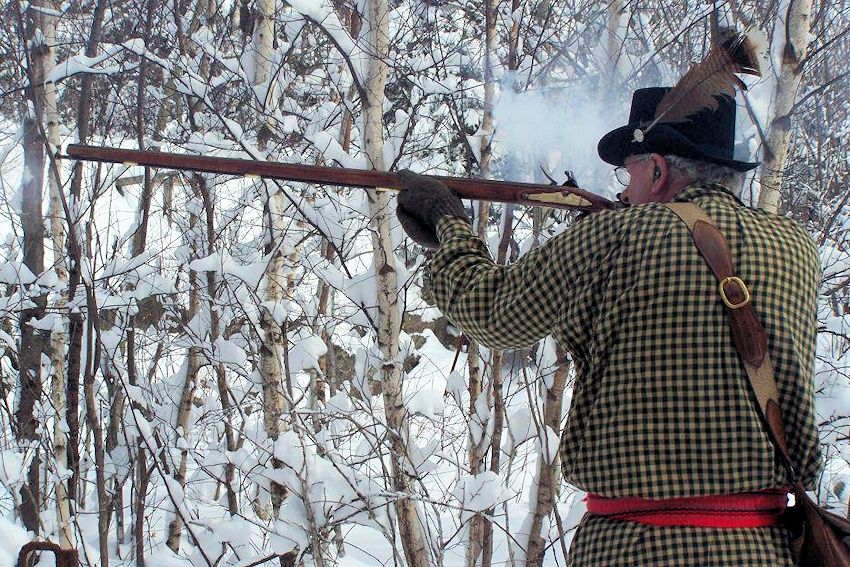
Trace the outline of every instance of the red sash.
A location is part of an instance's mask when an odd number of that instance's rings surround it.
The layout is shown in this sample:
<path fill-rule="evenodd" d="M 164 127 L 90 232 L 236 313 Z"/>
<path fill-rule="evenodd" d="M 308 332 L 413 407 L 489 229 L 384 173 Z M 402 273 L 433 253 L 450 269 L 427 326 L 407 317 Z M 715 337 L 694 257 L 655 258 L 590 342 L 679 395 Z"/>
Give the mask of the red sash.
<path fill-rule="evenodd" d="M 588 513 L 619 520 L 630 521 L 655 526 L 684 526 L 718 528 L 736 528 L 767 527 L 779 525 L 783 514 L 788 504 L 788 489 L 771 489 L 759 492 L 666 499 L 646 499 L 634 497 L 608 498 L 595 494 L 588 494 L 586 500 Z"/>

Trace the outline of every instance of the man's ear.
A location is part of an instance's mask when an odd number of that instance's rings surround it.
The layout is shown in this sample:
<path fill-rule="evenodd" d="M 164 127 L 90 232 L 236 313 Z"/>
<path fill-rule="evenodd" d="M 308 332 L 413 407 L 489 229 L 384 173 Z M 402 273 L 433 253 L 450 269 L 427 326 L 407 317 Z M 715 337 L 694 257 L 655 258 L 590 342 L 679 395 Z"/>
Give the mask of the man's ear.
<path fill-rule="evenodd" d="M 649 158 L 651 165 L 651 185 L 650 194 L 657 196 L 661 196 L 666 189 L 669 169 L 666 161 L 662 155 L 654 153 L 652 153 Z"/>

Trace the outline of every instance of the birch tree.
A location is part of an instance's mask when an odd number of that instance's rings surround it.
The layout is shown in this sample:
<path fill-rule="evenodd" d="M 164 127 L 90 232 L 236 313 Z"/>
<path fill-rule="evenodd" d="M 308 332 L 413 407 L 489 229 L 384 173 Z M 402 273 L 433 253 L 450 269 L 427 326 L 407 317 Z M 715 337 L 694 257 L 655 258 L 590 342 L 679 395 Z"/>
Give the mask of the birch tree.
<path fill-rule="evenodd" d="M 380 371 L 381 383 L 390 447 L 392 490 L 400 494 L 395 503 L 399 533 L 408 567 L 426 567 L 429 561 L 420 519 L 415 501 L 410 498 L 413 488 L 412 480 L 404 468 L 410 441 L 405 421 L 405 410 L 402 395 L 402 370 L 399 355 L 400 312 L 398 304 L 398 287 L 396 261 L 390 232 L 391 212 L 388 192 L 368 190 L 369 211 L 372 227 L 373 267 L 377 285 L 377 299 L 378 310 L 376 336 L 382 358 Z M 369 59 L 362 103 L 364 150 L 371 166 L 379 170 L 385 169 L 383 154 L 383 122 L 382 117 L 389 51 L 389 9 L 387 0 L 367 0 L 364 22 Z"/>
<path fill-rule="evenodd" d="M 550 442 L 559 431 L 570 360 L 547 340 L 531 350 L 498 354 L 471 343 L 467 353 L 469 384 L 448 373 L 456 348 L 452 327 L 427 302 L 419 281 L 426 258 L 415 244 L 398 245 L 391 193 L 293 184 L 274 186 L 204 174 L 179 176 L 124 166 L 54 164 L 70 178 L 65 208 L 53 166 L 41 170 L 43 267 L 26 268 L 35 224 L 21 215 L 22 190 L 30 191 L 36 144 L 47 158 L 61 140 L 202 154 L 531 181 L 540 162 L 553 171 L 574 167 L 593 190 L 609 190 L 607 170 L 589 182 L 581 158 L 507 149 L 505 131 L 531 118 L 538 101 L 574 89 L 607 103 L 614 127 L 629 114 L 626 90 L 672 82 L 708 48 L 708 14 L 723 7 L 738 23 L 774 28 L 775 61 L 781 61 L 791 27 L 776 18 L 799 5 L 789 0 L 778 5 L 592 2 L 385 2 L 314 0 L 25 2 L 0 2 L 0 76 L 0 384 L 0 510 L 22 509 L 21 488 L 37 443 L 41 453 L 39 522 L 43 536 L 79 546 L 81 564 L 177 562 L 223 567 L 269 563 L 445 565 L 461 560 L 467 566 L 561 564 L 576 518 L 572 488 L 558 479 L 559 462 Z M 850 278 L 847 175 L 848 14 L 844 4 L 811 3 L 810 40 L 791 113 L 795 121 L 783 167 L 786 207 L 818 240 L 825 268 L 818 354 L 818 408 L 827 464 L 818 497 L 841 511 L 846 505 L 846 363 Z M 573 219 L 567 214 L 474 203 L 473 227 L 503 263 L 559 232 Z M 591 148 L 597 139 L 552 104 L 544 116 Z M 749 90 L 754 115 L 773 117 L 772 85 L 769 78 Z M 44 391 L 27 401 L 20 397 L 19 370 L 38 367 Z M 25 527 L 0 515 L 0 557 Z M 25 413 L 41 426 L 37 441 L 17 435 Z M 61 476 L 63 420 L 50 414 L 65 411 L 69 478 Z M 542 129 L 531 128 L 528 147 L 555 148 Z M 45 318 L 20 310 L 46 296 Z M 156 304 L 163 312 L 150 326 L 146 306 Z M 42 111 L 30 99 L 43 84 Z M 43 80 L 30 79 L 43 56 Z M 42 342 L 37 363 L 32 355 L 33 338 Z M 61 482 L 68 487 L 67 513 L 62 505 Z M 28 315 L 44 332 L 20 323 Z M 22 117 L 39 127 L 25 132 Z M 584 109 L 578 96 L 568 106 Z"/>
<path fill-rule="evenodd" d="M 60 286 L 67 287 L 68 277 L 66 262 L 64 211 L 62 201 L 61 161 L 57 156 L 61 143 L 59 128 L 60 119 L 57 103 L 57 90 L 54 82 L 46 81 L 44 87 L 46 138 L 51 152 L 48 171 L 49 203 L 48 215 L 53 256 L 53 268 Z M 65 412 L 65 381 L 66 367 L 65 363 L 67 334 L 63 323 L 55 327 L 50 334 L 51 382 L 51 401 L 54 414 L 53 425 L 53 452 L 56 470 L 64 472 L 67 468 L 67 437 L 64 430 Z M 70 502 L 66 485 L 61 475 L 57 474 L 54 484 L 59 544 L 64 550 L 73 547 L 73 539 L 70 522 Z M 55 47 L 57 40 L 57 21 L 54 2 L 47 2 L 45 6 L 48 10 L 44 16 L 44 67 L 47 75 L 55 67 Z M 53 308 L 60 312 L 66 310 L 67 298 L 60 294 Z"/>
<path fill-rule="evenodd" d="M 192 403 L 198 383 L 198 376 L 201 366 L 201 346 L 191 343 L 185 350 L 185 358 L 177 374 L 182 384 L 174 415 L 175 444 L 179 455 L 174 471 L 174 477 L 180 489 L 185 489 L 188 461 L 188 449 L 191 433 Z M 190 251 L 189 258 L 193 260 L 202 257 L 203 236 L 197 206 L 189 206 L 190 211 L 186 229 L 184 243 Z M 190 267 L 187 271 L 188 300 L 187 319 L 194 322 L 200 315 L 201 295 L 202 287 L 199 274 Z M 166 537 L 166 545 L 175 553 L 179 553 L 185 520 L 176 505 L 169 520 Z M 190 55 L 190 33 L 186 33 L 183 28 L 182 14 L 175 11 L 173 15 L 175 27 L 177 31 L 177 48 L 180 55 L 188 59 Z M 192 193 L 197 191 L 203 181 L 193 176 L 189 183 L 186 197 L 191 204 L 193 197 Z M 159 117 L 163 109 L 171 106 L 174 110 L 178 106 L 163 104 L 160 108 Z M 192 100 L 187 111 L 192 112 L 197 102 Z M 194 16 L 198 17 L 200 10 L 196 9 Z M 175 70 L 179 80 L 180 70 Z M 194 25 L 190 24 L 190 30 Z"/>
<path fill-rule="evenodd" d="M 771 107 L 771 114 L 763 154 L 760 179 L 761 187 L 758 207 L 770 212 L 777 212 L 779 205 L 783 175 L 787 166 L 789 146 L 792 136 L 792 112 L 802 80 L 803 66 L 808 48 L 811 20 L 812 0 L 789 0 L 779 5 L 780 12 L 774 27 L 772 48 L 773 70 L 775 83 Z"/>
<path fill-rule="evenodd" d="M 544 393 L 542 418 L 536 424 L 541 446 L 536 465 L 535 483 L 532 487 L 533 495 L 531 500 L 532 516 L 529 532 L 529 537 L 525 551 L 526 566 L 542 567 L 547 543 L 542 533 L 543 527 L 552 516 L 557 499 L 559 482 L 560 456 L 555 443 L 550 443 L 560 433 L 561 425 L 563 395 L 570 372 L 570 364 L 568 354 L 561 347 L 555 347 L 556 359 L 551 374 L 542 380 Z"/>
<path fill-rule="evenodd" d="M 42 123 L 44 115 L 44 85 L 46 58 L 49 51 L 44 44 L 44 15 L 36 10 L 29 10 L 22 15 L 18 4 L 17 23 L 26 46 L 26 66 L 29 85 L 26 89 L 22 106 L 23 124 L 24 172 L 21 187 L 21 223 L 23 235 L 23 263 L 34 277 L 44 271 L 44 219 L 42 206 L 45 159 L 44 152 L 45 142 Z M 25 285 L 33 285 L 34 295 L 29 298 L 32 306 L 22 309 L 19 322 L 21 339 L 19 348 L 20 386 L 16 412 L 17 437 L 21 446 L 25 447 L 31 458 L 25 481 L 20 490 L 20 517 L 27 529 L 37 533 L 41 531 L 40 517 L 42 500 L 40 467 L 42 463 L 40 446 L 38 407 L 40 403 L 43 383 L 42 356 L 46 354 L 48 346 L 43 335 L 32 323 L 45 315 L 46 297 L 37 291 L 37 285 L 33 276 Z"/>
<path fill-rule="evenodd" d="M 264 298 L 266 303 L 262 313 L 262 336 L 259 369 L 262 378 L 264 426 L 272 448 L 283 428 L 282 420 L 286 410 L 282 358 L 282 354 L 286 339 L 284 323 L 285 314 L 281 311 L 286 289 L 285 256 L 282 245 L 286 227 L 284 197 L 274 185 L 267 185 L 268 197 L 263 213 L 266 225 L 265 252 L 269 259 L 265 274 Z M 264 117 L 270 94 L 270 64 L 272 54 L 276 0 L 261 0 L 255 5 L 252 47 L 254 72 L 253 81 L 260 118 Z M 276 516 L 285 495 L 285 488 L 272 480 L 271 492 L 272 510 Z M 262 120 L 257 135 L 257 145 L 263 151 L 272 135 L 268 120 Z M 273 459 L 273 467 L 279 467 L 280 463 Z"/>
<path fill-rule="evenodd" d="M 482 362 L 478 342 L 471 340 L 467 351 L 468 369 L 468 387 L 469 397 L 468 418 L 470 422 L 470 432 L 467 442 L 467 455 L 470 474 L 474 476 L 481 473 L 484 465 L 487 426 L 490 416 L 490 402 L 488 394 L 482 388 Z M 496 20 L 498 3 L 494 0 L 485 0 L 484 47 L 483 66 L 484 88 L 483 114 L 480 129 L 482 134 L 479 147 L 480 155 L 479 165 L 481 179 L 491 179 L 491 159 L 493 123 L 493 109 L 496 85 L 493 72 L 495 63 Z M 479 513 L 473 516 L 470 522 L 466 556 L 466 567 L 474 567 L 479 564 L 484 549 L 485 533 L 492 532 L 492 526 L 489 519 Z M 490 203 L 482 200 L 476 208 L 476 234 L 481 238 L 486 238 L 489 223 Z"/>
<path fill-rule="evenodd" d="M 609 65 L 607 81 L 611 84 L 616 82 L 619 78 L 619 64 L 622 51 L 624 47 L 623 37 L 621 37 L 622 27 L 621 23 L 625 10 L 625 3 L 621 0 L 610 0 L 606 8 L 606 22 L 604 35 L 605 57 Z"/>
<path fill-rule="evenodd" d="M 501 445 L 505 422 L 505 407 L 503 387 L 504 381 L 504 352 L 499 350 L 491 350 L 488 368 L 490 372 L 490 389 L 492 397 L 492 435 L 490 439 L 490 471 L 499 476 L 502 456 Z M 523 15 L 520 0 L 512 0 L 510 7 L 510 24 L 507 35 L 507 54 L 505 66 L 512 77 L 520 66 L 520 19 Z M 511 246 L 513 231 L 514 204 L 503 204 L 499 230 L 499 242 L 495 261 L 501 265 L 505 265 L 512 259 Z M 493 558 L 493 544 L 494 532 L 492 522 L 486 522 L 484 528 L 482 558 L 482 567 L 491 567 Z M 515 80 L 503 85 L 503 88 L 517 90 L 521 87 Z M 494 512 L 492 508 L 487 511 L 487 515 L 492 516 Z M 515 159 L 515 156 L 509 156 L 508 160 Z"/>

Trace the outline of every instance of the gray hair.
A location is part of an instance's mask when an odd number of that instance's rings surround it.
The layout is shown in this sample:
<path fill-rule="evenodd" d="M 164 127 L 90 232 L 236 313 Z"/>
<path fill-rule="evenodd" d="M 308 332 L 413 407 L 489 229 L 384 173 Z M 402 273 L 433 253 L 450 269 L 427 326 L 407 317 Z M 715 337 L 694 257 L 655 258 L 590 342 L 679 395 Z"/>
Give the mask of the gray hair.
<path fill-rule="evenodd" d="M 725 187 L 740 197 L 742 192 L 745 178 L 744 173 L 725 166 L 708 162 L 680 157 L 675 155 L 663 155 L 669 168 L 684 173 L 694 182 L 709 183 L 715 183 Z"/>

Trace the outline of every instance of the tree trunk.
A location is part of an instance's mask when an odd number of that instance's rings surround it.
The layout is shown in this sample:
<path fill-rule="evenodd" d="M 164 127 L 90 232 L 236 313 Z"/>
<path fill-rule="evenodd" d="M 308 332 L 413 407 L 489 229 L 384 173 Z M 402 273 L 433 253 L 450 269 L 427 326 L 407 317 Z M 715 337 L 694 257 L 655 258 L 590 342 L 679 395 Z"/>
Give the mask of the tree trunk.
<path fill-rule="evenodd" d="M 257 113 L 258 118 L 267 116 L 272 90 L 269 85 L 274 36 L 274 17 L 276 10 L 276 0 L 256 0 L 254 15 L 254 27 L 251 47 L 253 55 L 254 72 L 253 85 L 258 88 L 264 85 L 265 89 L 258 89 L 257 92 L 262 93 L 263 99 L 256 101 Z M 261 149 L 265 148 L 273 133 L 273 122 L 264 118 L 257 134 L 257 144 Z"/>
<path fill-rule="evenodd" d="M 489 366 L 492 397 L 493 402 L 491 418 L 493 422 L 492 436 L 490 440 L 490 463 L 489 470 L 499 475 L 500 470 L 501 442 L 504 426 L 504 402 L 502 389 L 503 381 L 503 352 L 494 350 L 491 354 Z M 497 255 L 497 263 L 505 264 L 509 258 L 512 233 L 513 205 L 506 203 L 503 207 L 502 227 Z M 509 34 L 507 67 L 511 71 L 516 71 L 519 66 L 519 22 L 518 18 L 513 18 Z M 493 527 L 491 521 L 485 522 L 482 544 L 482 567 L 488 567 L 492 566 L 493 544 Z M 517 14 L 522 9 L 519 0 L 511 0 L 511 14 Z M 490 508 L 485 514 L 492 516 L 494 510 Z"/>
<path fill-rule="evenodd" d="M 175 478 L 182 489 L 185 487 L 187 468 L 192 400 L 196 385 L 201 364 L 201 350 L 195 346 L 190 346 L 187 350 L 185 366 L 185 373 L 182 390 L 175 422 L 176 442 L 180 450 L 180 460 L 175 470 Z M 198 274 L 193 270 L 189 270 L 188 278 L 189 298 L 189 307 L 186 320 L 192 321 L 200 310 L 200 284 Z M 175 553 L 179 552 L 181 539 L 184 526 L 184 520 L 179 510 L 174 510 L 174 515 L 169 523 L 166 544 Z M 191 260 L 201 257 L 199 246 L 200 237 L 193 229 L 197 229 L 199 218 L 193 213 L 190 218 L 188 241 Z"/>
<path fill-rule="evenodd" d="M 393 244 L 390 234 L 390 199 L 387 192 L 368 190 L 369 214 L 372 220 L 373 266 L 377 281 L 377 338 L 382 359 L 380 374 L 390 446 L 392 489 L 400 495 L 395 502 L 399 533 L 407 565 L 411 567 L 426 567 L 429 563 L 421 524 L 415 502 L 407 497 L 412 491 L 412 483 L 403 466 L 409 441 L 402 395 L 402 368 L 398 358 L 399 352 L 400 313 L 397 301 L 397 275 Z M 383 171 L 383 128 L 382 113 L 387 76 L 389 13 L 388 0 L 368 0 L 364 24 L 368 26 L 367 50 L 371 56 L 368 63 L 367 81 L 364 87 L 366 99 L 362 101 L 365 151 L 373 168 Z"/>
<path fill-rule="evenodd" d="M 176 441 L 180 456 L 174 470 L 174 477 L 181 488 L 185 488 L 187 472 L 192 403 L 201 364 L 201 352 L 198 346 L 190 346 L 187 350 L 186 369 L 175 423 Z M 204 203 L 206 231 L 205 239 L 197 229 L 200 219 L 193 213 L 190 220 L 190 231 L 193 235 L 188 238 L 192 258 L 196 259 L 214 252 L 214 205 L 204 178 L 196 175 L 192 179 L 191 186 L 196 197 L 200 197 Z M 217 368 L 218 384 L 222 407 L 225 415 L 225 426 L 228 451 L 236 451 L 235 435 L 232 430 L 229 392 L 223 377 L 223 368 L 221 364 Z M 166 544 L 175 553 L 179 552 L 185 522 L 179 510 L 175 510 L 168 526 Z M 213 308 L 216 286 L 215 274 L 207 273 L 207 288 L 212 319 L 210 343 L 214 343 L 219 333 L 218 312 Z M 200 282 L 196 271 L 189 270 L 190 297 L 188 319 L 192 320 L 200 310 Z M 225 468 L 225 481 L 230 513 L 235 514 L 238 508 L 233 483 L 236 467 L 230 462 Z M 212 30 L 214 16 L 218 8 L 217 0 L 198 0 L 195 12 L 198 20 L 202 15 Z M 200 76 L 206 79 L 209 74 L 209 58 L 203 55 L 199 71 Z M 162 121 L 163 129 L 167 117 L 166 113 L 158 113 L 157 119 Z M 199 249 L 199 243 L 204 240 L 208 243 L 206 250 Z M 184 41 L 180 41 L 181 52 L 185 52 L 188 47 Z M 196 104 L 190 104 L 189 112 L 193 114 Z M 158 125 L 157 132 L 163 131 Z M 189 26 L 195 28 L 194 22 Z"/>
<path fill-rule="evenodd" d="M 117 370 L 108 360 L 104 365 L 103 373 L 107 380 L 112 382 L 109 421 L 107 427 L 105 442 L 105 449 L 107 454 L 111 454 L 119 445 L 119 433 L 123 423 L 123 418 L 126 405 L 126 395 L 120 382 L 122 378 Z M 119 546 L 126 543 L 126 529 L 124 515 L 124 487 L 127 477 L 121 478 L 117 473 L 113 480 L 112 505 L 116 520 L 115 526 L 116 540 Z"/>
<path fill-rule="evenodd" d="M 184 381 L 175 424 L 177 440 L 180 451 L 180 460 L 175 472 L 175 477 L 181 488 L 185 488 L 188 454 L 188 447 L 193 393 L 197 382 L 197 377 L 200 366 L 200 350 L 196 347 L 189 347 L 186 360 Z M 166 543 L 170 549 L 176 553 L 179 551 L 184 521 L 179 511 L 175 509 L 174 516 L 169 523 Z M 190 270 L 189 281 L 190 297 L 188 319 L 192 320 L 198 312 L 200 307 L 199 287 L 196 272 Z"/>
<path fill-rule="evenodd" d="M 144 442 L 139 438 L 138 448 L 139 448 L 136 459 L 135 499 L 134 504 L 135 515 L 133 527 L 133 538 L 135 561 L 136 567 L 143 567 L 146 565 L 145 556 L 145 544 L 147 540 L 144 531 L 144 521 L 146 509 L 146 497 L 150 476 L 147 461 L 147 451 L 143 450 Z M 145 419 L 145 418 L 139 415 L 139 419 Z"/>
<path fill-rule="evenodd" d="M 493 71 L 496 35 L 496 0 L 486 0 L 485 7 L 484 102 L 481 130 L 479 171 L 481 179 L 489 179 L 491 175 L 491 135 L 493 131 L 493 113 L 496 84 Z M 487 425 L 479 414 L 479 399 L 483 392 L 482 370 L 479 345 L 476 341 L 470 340 L 467 355 L 469 378 L 468 388 L 469 396 L 469 420 L 476 422 L 477 428 L 481 433 L 479 440 L 469 435 L 467 453 L 470 474 L 474 476 L 481 473 L 485 463 L 485 433 Z M 483 514 L 477 513 L 471 518 L 468 533 L 468 543 L 465 561 L 466 567 L 475 567 L 482 558 L 486 533 L 492 533 L 492 524 Z M 490 203 L 482 200 L 478 205 L 476 234 L 481 238 L 486 240 L 490 209 Z M 488 403 L 487 419 L 491 416 Z"/>
<path fill-rule="evenodd" d="M 52 81 L 44 85 L 44 94 L 46 133 L 51 153 L 48 175 L 49 197 L 49 222 L 52 244 L 54 270 L 61 285 L 67 285 L 68 277 L 66 263 L 64 212 L 62 203 L 60 171 L 62 163 L 56 154 L 61 144 L 56 88 Z M 52 370 L 51 393 L 52 406 L 55 412 L 53 424 L 53 451 L 57 470 L 65 470 L 67 466 L 67 440 L 63 427 L 65 408 L 65 354 L 67 338 L 64 325 L 51 331 L 49 350 Z M 66 485 L 62 479 L 54 483 L 58 538 L 61 549 L 71 549 L 74 545 L 70 522 L 70 504 Z M 54 15 L 44 14 L 44 66 L 46 73 L 55 66 L 56 20 Z M 64 312 L 67 300 L 64 295 L 59 297 L 53 308 L 58 312 Z M 47 8 L 56 8 L 52 1 L 47 3 Z"/>
<path fill-rule="evenodd" d="M 136 512 L 133 518 L 133 537 L 135 562 L 138 567 L 145 566 L 145 539 L 144 528 L 146 515 L 144 511 L 150 474 L 147 464 L 147 450 L 145 442 L 139 437 L 136 447 L 134 508 Z M 151 203 L 154 189 L 154 179 L 150 168 L 145 167 L 143 177 L 142 190 L 136 214 L 136 229 L 130 242 L 130 255 L 133 259 L 145 251 Z M 147 91 L 148 63 L 144 57 L 139 60 L 136 112 L 136 136 L 139 149 L 147 149 L 144 109 L 145 97 Z M 126 343 L 127 355 L 128 380 L 132 386 L 137 386 L 136 367 L 136 315 L 129 317 Z M 142 37 L 145 43 L 149 44 L 154 17 L 155 0 L 148 0 L 140 6 L 140 20 L 144 21 Z M 117 406 L 119 415 L 123 414 L 125 399 L 122 391 L 113 402 L 113 407 Z M 115 485 L 115 492 L 112 496 L 113 502 L 119 494 L 117 500 L 123 504 L 123 487 Z M 132 412 L 142 415 L 144 409 L 135 400 L 131 402 Z M 103 521 L 108 525 L 110 518 L 108 514 Z M 123 390 L 123 383 L 114 390 Z M 113 508 L 110 506 L 106 514 Z"/>
<path fill-rule="evenodd" d="M 20 323 L 21 342 L 19 356 L 21 389 L 18 406 L 15 414 L 19 443 L 36 453 L 30 465 L 26 481 L 20 489 L 21 501 L 20 515 L 25 527 L 35 533 L 40 533 L 40 509 L 41 499 L 40 478 L 39 419 L 35 412 L 35 407 L 41 399 L 42 390 L 41 357 L 48 347 L 42 333 L 35 329 L 29 322 L 42 318 L 45 312 L 45 296 L 29 298 L 35 306 L 21 310 Z M 24 244 L 24 263 L 34 275 L 43 272 L 44 235 L 41 204 L 44 164 L 43 141 L 37 121 L 27 117 L 24 123 L 24 168 L 31 174 L 25 177 L 22 186 L 22 221 Z"/>
<path fill-rule="evenodd" d="M 490 366 L 490 375 L 492 399 L 493 403 L 491 418 L 494 422 L 490 445 L 490 463 L 489 470 L 499 475 L 500 470 L 501 442 L 504 424 L 503 373 L 502 375 L 503 351 L 491 351 Z M 493 544 L 493 529 L 492 522 L 488 520 L 485 524 L 485 528 L 482 541 L 482 567 L 488 567 L 492 565 Z M 495 509 L 491 508 L 486 511 L 487 516 L 492 516 Z"/>
<path fill-rule="evenodd" d="M 100 560 L 100 567 L 108 567 L 109 563 L 108 533 L 111 511 L 111 500 L 107 490 L 105 474 L 105 448 L 101 417 L 95 386 L 95 369 L 99 368 L 100 348 L 98 334 L 97 308 L 93 290 L 87 288 L 87 333 L 86 342 L 87 348 L 84 378 L 84 385 L 86 416 L 86 423 L 91 434 L 94 451 L 94 462 L 96 477 L 96 488 L 98 511 L 98 537 Z M 128 367 L 132 364 L 132 360 L 128 360 Z"/>
<path fill-rule="evenodd" d="M 625 9 L 624 0 L 610 0 L 606 10 L 606 25 L 604 35 L 605 51 L 608 67 L 608 75 L 607 80 L 602 82 L 609 88 L 620 80 L 618 66 L 623 47 L 624 39 L 620 34 L 621 30 L 621 23 Z"/>
<path fill-rule="evenodd" d="M 274 443 L 282 430 L 282 420 L 286 407 L 283 386 L 283 370 L 281 362 L 281 349 L 285 339 L 281 323 L 276 318 L 276 313 L 264 308 L 261 317 L 261 324 L 264 336 L 261 342 L 259 369 L 261 377 L 263 394 L 264 426 L 268 438 Z M 265 302 L 277 311 L 274 307 L 280 305 L 284 297 L 285 279 L 283 272 L 283 254 L 273 245 L 281 236 L 283 202 L 278 192 L 269 198 L 265 213 L 267 226 L 267 239 L 266 254 L 272 254 L 265 272 L 266 281 L 264 293 Z M 272 481 L 272 506 L 275 518 L 285 495 L 285 488 Z M 277 459 L 273 459 L 273 467 L 278 468 L 282 465 Z"/>
<path fill-rule="evenodd" d="M 84 319 L 81 312 L 75 311 L 69 314 L 68 355 L 68 366 L 66 386 L 66 420 L 68 431 L 68 467 L 71 473 L 68 482 L 69 499 L 76 500 L 80 497 L 79 490 L 80 454 L 79 400 Z M 91 89 L 93 78 L 91 74 L 83 73 L 80 83 L 79 102 L 76 121 L 80 143 L 85 144 L 88 140 L 92 102 Z M 68 290 L 68 297 L 75 297 L 81 281 L 82 244 L 72 230 L 67 241 L 69 263 Z M 107 3 L 99 0 L 95 6 L 91 27 L 85 51 L 86 57 L 94 57 L 96 53 Z M 83 161 L 78 161 L 74 167 L 70 190 L 71 198 L 78 203 L 82 193 Z M 76 229 L 79 219 L 70 217 L 67 222 L 72 229 Z"/>
<path fill-rule="evenodd" d="M 215 367 L 216 381 L 222 411 L 224 415 L 224 432 L 228 451 L 234 452 L 238 449 L 236 431 L 233 427 L 233 421 L 235 417 L 225 370 L 224 363 L 220 362 Z M 211 188 L 205 182 L 199 183 L 200 193 L 203 200 L 206 219 L 206 231 L 207 255 L 213 254 L 216 248 L 215 211 L 216 196 Z M 221 333 L 221 324 L 215 298 L 217 292 L 216 273 L 207 271 L 207 296 L 209 301 L 210 321 L 210 343 L 215 344 Z M 239 505 L 236 494 L 236 464 L 228 463 L 224 469 L 224 482 L 227 493 L 227 508 L 231 516 L 239 514 Z M 218 11 L 217 0 L 199 0 L 198 12 L 203 11 L 207 26 L 212 29 L 214 16 Z M 205 56 L 201 63 L 201 74 L 205 77 L 209 76 L 209 59 Z M 272 19 L 271 35 L 274 36 L 274 27 Z M 274 2 L 270 8 L 274 11 Z M 270 52 L 267 59 L 271 59 Z"/>
<path fill-rule="evenodd" d="M 215 368 L 217 385 L 224 418 L 225 435 L 227 450 L 232 453 L 237 451 L 237 436 L 233 424 L 235 413 L 232 406 L 230 389 L 227 383 L 225 365 L 220 361 Z M 207 272 L 207 292 L 209 304 L 210 320 L 210 343 L 215 344 L 221 333 L 219 312 L 215 300 L 217 291 L 216 276 L 215 272 Z M 206 239 L 208 247 L 207 255 L 213 254 L 215 250 L 215 226 L 214 205 L 215 199 L 205 183 L 202 187 L 206 217 Z M 227 494 L 229 514 L 235 517 L 239 512 L 237 496 L 234 488 L 235 484 L 235 464 L 229 462 L 225 467 L 225 487 Z"/>
<path fill-rule="evenodd" d="M 261 326 L 264 336 L 261 342 L 259 367 L 262 383 L 264 406 L 264 425 L 267 436 L 274 444 L 283 428 L 282 420 L 286 409 L 286 403 L 283 385 L 283 368 L 281 359 L 285 337 L 277 312 L 287 289 L 287 281 L 284 271 L 284 256 L 281 244 L 287 225 L 284 214 L 286 208 L 283 196 L 279 191 L 274 191 L 269 197 L 264 210 L 266 237 L 265 253 L 270 256 L 265 275 L 264 299 L 276 312 L 264 309 L 261 315 Z M 255 6 L 252 46 L 254 61 L 254 78 L 253 83 L 255 87 L 268 87 L 274 30 L 275 0 L 259 0 Z M 285 487 L 273 482 L 271 488 L 272 509 L 275 517 L 286 494 Z M 264 151 L 272 133 L 268 121 L 262 118 L 262 124 L 257 133 L 257 146 Z M 256 101 L 258 116 L 265 117 L 269 90 L 259 90 L 267 95 Z M 277 459 L 272 459 L 272 466 L 277 469 L 282 465 Z"/>
<path fill-rule="evenodd" d="M 776 83 L 772 101 L 772 115 L 764 148 L 760 181 L 761 185 L 758 207 L 770 212 L 778 212 L 782 183 L 791 137 L 791 115 L 802 78 L 803 66 L 809 40 L 812 0 L 790 0 L 787 5 L 787 12 L 778 19 L 774 31 L 773 43 L 781 42 L 783 46 L 782 53 L 773 59 L 781 58 L 779 69 L 774 69 Z"/>
<path fill-rule="evenodd" d="M 546 542 L 541 533 L 544 519 L 550 516 L 554 508 L 557 492 L 560 457 L 556 449 L 554 456 L 548 454 L 547 436 L 543 436 L 537 466 L 537 482 L 535 500 L 536 504 L 533 515 L 526 552 L 526 562 L 529 567 L 540 567 L 543 563 Z M 563 394 L 570 368 L 569 358 L 564 350 L 557 346 L 557 366 L 553 374 L 551 387 L 545 388 L 542 427 L 544 431 L 550 430 L 556 434 L 560 433 Z"/>
<path fill-rule="evenodd" d="M 264 423 L 266 434 L 274 442 L 284 429 L 283 418 L 286 408 L 286 401 L 283 385 L 283 368 L 281 362 L 281 353 L 286 339 L 281 322 L 276 318 L 276 314 L 264 309 L 261 318 L 261 323 L 264 335 L 260 349 L 260 363 L 259 367 L 262 383 L 264 406 Z M 283 256 L 279 250 L 274 252 L 266 271 L 265 301 L 272 306 L 279 306 L 284 298 L 283 291 L 286 287 L 286 279 L 283 273 Z M 276 235 L 269 242 L 273 242 L 281 236 L 282 204 L 279 193 L 270 198 L 266 217 L 269 222 L 269 235 Z M 286 493 L 285 488 L 277 483 L 272 483 L 272 505 L 275 516 Z M 273 467 L 278 468 L 281 464 L 277 459 L 273 459 Z M 273 245 L 269 244 L 266 251 L 271 253 Z"/>
<path fill-rule="evenodd" d="M 44 222 L 42 206 L 45 158 L 44 153 L 45 141 L 41 127 L 44 110 L 44 82 L 46 58 L 49 52 L 40 34 L 44 27 L 44 14 L 35 10 L 28 10 L 25 15 L 17 14 L 20 31 L 28 48 L 26 59 L 29 85 L 25 91 L 23 131 L 24 171 L 21 188 L 21 223 L 23 235 L 23 262 L 33 274 L 38 275 L 44 271 Z M 27 477 L 20 489 L 20 516 L 25 527 L 36 534 L 41 533 L 40 520 L 41 494 L 40 477 L 39 418 L 36 414 L 36 406 L 42 397 L 42 355 L 47 354 L 48 346 L 44 333 L 35 329 L 30 322 L 45 316 L 46 296 L 29 297 L 34 305 L 22 310 L 20 316 L 20 341 L 19 355 L 20 393 L 15 414 L 19 444 L 34 454 L 27 473 Z"/>

